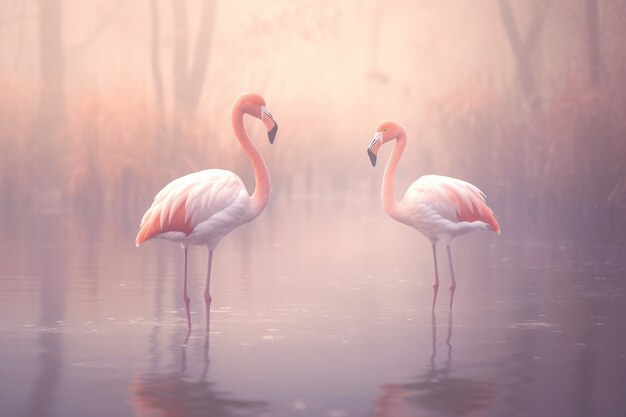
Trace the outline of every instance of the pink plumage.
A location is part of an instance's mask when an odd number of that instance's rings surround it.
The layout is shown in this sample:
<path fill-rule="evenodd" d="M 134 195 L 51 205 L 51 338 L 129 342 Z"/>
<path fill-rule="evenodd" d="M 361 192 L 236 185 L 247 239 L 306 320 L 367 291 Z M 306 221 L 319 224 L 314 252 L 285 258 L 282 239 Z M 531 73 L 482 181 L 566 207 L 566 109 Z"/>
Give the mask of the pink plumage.
<path fill-rule="evenodd" d="M 432 208 L 434 215 L 438 215 L 456 224 L 463 223 L 483 222 L 489 226 L 491 230 L 500 233 L 500 227 L 493 214 L 492 210 L 487 206 L 485 195 L 475 186 L 470 183 L 451 177 L 435 175 L 426 175 L 421 177 L 410 186 L 401 204 L 404 212 L 410 212 L 413 205 L 422 205 Z M 422 215 L 422 223 L 428 222 L 426 214 L 423 210 L 415 213 L 417 216 Z M 453 236 L 465 233 L 465 230 L 457 232 L 449 231 Z M 443 224 L 438 232 L 443 233 L 448 232 Z M 419 222 L 415 227 L 419 230 Z M 483 225 L 477 225 L 478 230 Z"/>
<path fill-rule="evenodd" d="M 432 286 L 434 290 L 432 307 L 434 308 L 439 285 L 439 281 L 436 254 L 436 242 L 443 241 L 447 248 L 451 277 L 450 292 L 451 290 L 450 309 L 452 306 L 456 284 L 452 263 L 450 248 L 451 241 L 457 236 L 477 230 L 490 230 L 500 234 L 501 229 L 486 201 L 485 195 L 475 186 L 465 181 L 445 176 L 433 175 L 422 176 L 410 186 L 401 201 L 396 201 L 394 195 L 394 179 L 399 161 L 406 145 L 406 133 L 403 127 L 394 121 L 384 121 L 378 128 L 375 135 L 368 148 L 368 154 L 373 165 L 375 165 L 379 149 L 385 143 L 395 139 L 395 145 L 384 172 L 382 191 L 382 204 L 387 213 L 393 218 L 416 229 L 431 241 L 435 268 L 435 281 Z"/>
<path fill-rule="evenodd" d="M 225 235 L 238 226 L 254 218 L 256 213 L 251 213 L 250 197 L 241 179 L 232 172 L 218 169 L 211 169 L 190 174 L 172 181 L 157 194 L 152 205 L 144 215 L 136 241 L 137 246 L 153 237 L 186 244 L 205 245 L 213 249 Z"/>
<path fill-rule="evenodd" d="M 185 267 L 184 272 L 183 299 L 185 304 L 188 327 L 191 328 L 190 301 L 187 291 L 187 249 L 189 245 L 205 245 L 209 251 L 207 278 L 205 292 L 206 324 L 208 329 L 211 298 L 209 291 L 212 252 L 222 239 L 235 228 L 257 217 L 264 209 L 268 202 L 270 191 L 270 179 L 268 170 L 262 157 L 246 133 L 243 122 L 244 115 L 248 114 L 262 121 L 267 129 L 269 141 L 273 143 L 277 130 L 277 125 L 263 98 L 257 94 L 241 94 L 234 102 L 232 110 L 232 124 L 239 142 L 252 164 L 255 175 L 255 192 L 250 196 L 242 180 L 232 172 L 219 169 L 204 170 L 175 179 L 163 188 L 155 197 L 151 206 L 144 215 L 135 242 L 137 246 L 150 239 L 157 238 L 180 243 L 184 250 Z"/>

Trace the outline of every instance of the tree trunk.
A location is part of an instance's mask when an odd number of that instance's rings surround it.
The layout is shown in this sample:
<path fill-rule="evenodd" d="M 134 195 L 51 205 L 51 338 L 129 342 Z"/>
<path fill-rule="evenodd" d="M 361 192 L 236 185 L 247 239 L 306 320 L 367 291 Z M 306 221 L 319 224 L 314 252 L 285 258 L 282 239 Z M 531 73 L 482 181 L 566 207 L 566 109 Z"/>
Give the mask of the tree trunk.
<path fill-rule="evenodd" d="M 23 44 L 25 21 L 25 14 L 26 10 L 27 2 L 22 2 L 19 14 L 19 18 L 17 40 L 17 45 L 15 53 L 14 62 L 14 73 L 17 74 L 19 73 L 19 68 L 23 51 Z"/>
<path fill-rule="evenodd" d="M 502 20 L 515 60 L 517 69 L 517 73 L 524 97 L 535 115 L 540 119 L 542 118 L 542 104 L 532 66 L 532 56 L 540 37 L 545 19 L 545 13 L 549 6 L 550 2 L 546 2 L 540 9 L 535 8 L 533 18 L 527 36 L 523 39 L 517 26 L 509 0 L 498 0 Z"/>
<path fill-rule="evenodd" d="M 62 35 L 62 0 L 40 0 L 39 23 L 39 50 L 41 85 L 40 108 L 40 119 L 46 127 L 57 127 L 64 117 L 65 92 L 64 87 L 65 70 L 64 47 Z"/>
<path fill-rule="evenodd" d="M 157 0 L 151 0 L 150 4 L 151 12 L 151 68 L 159 118 L 162 120 L 164 116 L 165 109 L 161 66 L 160 57 L 160 21 L 159 10 Z"/>
<path fill-rule="evenodd" d="M 597 0 L 586 0 L 586 11 L 588 39 L 588 52 L 589 72 L 590 82 L 594 87 L 598 87 L 601 82 L 601 56 L 599 34 L 598 9 Z"/>
<path fill-rule="evenodd" d="M 202 92 L 210 54 L 210 45 L 213 32 L 217 0 L 204 0 L 200 17 L 199 28 L 192 58 L 189 66 L 189 33 L 187 15 L 187 3 L 183 0 L 173 0 L 174 36 L 175 36 L 173 74 L 174 72 L 174 99 L 176 111 L 192 118 L 195 116 Z"/>
<path fill-rule="evenodd" d="M 187 80 L 188 42 L 187 0 L 172 0 L 173 14 L 174 37 L 173 72 L 174 104 L 176 112 L 185 112 L 186 109 L 183 106 Z"/>
<path fill-rule="evenodd" d="M 58 180 L 58 166 L 55 162 L 59 155 L 59 133 L 64 120 L 65 112 L 65 53 L 62 32 L 63 15 L 62 0 L 39 0 L 39 64 L 41 83 L 40 89 L 39 116 L 39 125 L 34 138 L 34 151 L 35 161 L 44 174 L 43 180 L 52 181 Z"/>
<path fill-rule="evenodd" d="M 195 115 L 201 95 L 206 75 L 206 71 L 210 54 L 211 43 L 215 18 L 217 0 L 205 0 L 202 7 L 201 20 L 195 47 L 193 60 L 187 86 L 186 99 L 188 110 L 191 115 Z"/>

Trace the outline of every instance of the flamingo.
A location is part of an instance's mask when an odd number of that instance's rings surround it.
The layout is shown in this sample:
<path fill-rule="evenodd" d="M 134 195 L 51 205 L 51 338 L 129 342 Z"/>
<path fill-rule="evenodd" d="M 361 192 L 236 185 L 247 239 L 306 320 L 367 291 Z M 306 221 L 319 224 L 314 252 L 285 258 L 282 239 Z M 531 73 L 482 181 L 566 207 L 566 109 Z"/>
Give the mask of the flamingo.
<path fill-rule="evenodd" d="M 402 201 L 396 201 L 394 195 L 394 181 L 396 170 L 406 144 L 406 130 L 396 121 L 384 121 L 378 127 L 374 137 L 367 150 L 372 166 L 376 165 L 377 153 L 383 144 L 395 139 L 394 148 L 384 171 L 382 189 L 382 204 L 384 209 L 393 219 L 416 229 L 431 241 L 435 272 L 435 280 L 432 285 L 433 289 L 432 309 L 434 309 L 439 287 L 439 281 L 436 250 L 436 244 L 440 240 L 446 245 L 451 278 L 450 291 L 450 310 L 452 308 L 456 284 L 450 247 L 452 240 L 457 236 L 477 230 L 490 230 L 500 234 L 501 229 L 493 214 L 492 210 L 487 206 L 485 196 L 477 187 L 465 181 L 445 176 L 433 175 L 423 175 L 410 185 Z"/>
<path fill-rule="evenodd" d="M 136 239 L 137 247 L 148 239 L 157 238 L 180 243 L 184 251 L 183 299 L 185 305 L 188 328 L 191 329 L 190 300 L 187 290 L 187 262 L 189 245 L 206 245 L 208 249 L 208 266 L 204 296 L 208 330 L 209 326 L 210 303 L 212 299 L 209 291 L 213 251 L 221 240 L 235 228 L 256 218 L 264 209 L 268 203 L 270 191 L 270 178 L 268 169 L 261 155 L 246 133 L 242 117 L 247 114 L 262 121 L 266 126 L 270 145 L 274 142 L 278 126 L 265 101 L 259 94 L 247 93 L 236 98 L 232 107 L 232 125 L 239 142 L 252 164 L 255 176 L 255 192 L 250 196 L 242 180 L 234 172 L 218 169 L 209 169 L 189 174 L 174 180 L 164 187 L 155 197 L 151 206 L 144 215 Z"/>

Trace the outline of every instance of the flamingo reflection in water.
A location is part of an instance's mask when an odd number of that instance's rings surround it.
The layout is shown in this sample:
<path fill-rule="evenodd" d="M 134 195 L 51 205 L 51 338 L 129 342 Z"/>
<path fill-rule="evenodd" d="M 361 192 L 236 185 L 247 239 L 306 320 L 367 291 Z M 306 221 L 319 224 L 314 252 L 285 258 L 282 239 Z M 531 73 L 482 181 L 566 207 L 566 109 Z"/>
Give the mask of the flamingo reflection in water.
<path fill-rule="evenodd" d="M 452 360 L 452 312 L 448 317 L 448 331 L 446 340 L 447 356 L 441 367 L 436 366 L 437 346 L 437 327 L 435 313 L 432 312 L 432 351 L 428 370 L 415 378 L 418 381 L 400 384 L 386 384 L 381 386 L 382 393 L 375 402 L 374 411 L 371 417 L 409 417 L 422 415 L 427 411 L 434 412 L 438 415 L 453 416 L 468 416 L 491 415 L 491 408 L 498 395 L 497 385 L 493 382 L 453 377 Z"/>
<path fill-rule="evenodd" d="M 187 350 L 189 346 L 190 331 L 188 331 L 182 345 L 174 340 L 171 344 L 173 353 L 180 347 L 180 365 L 178 369 L 168 372 L 158 372 L 159 365 L 159 358 L 158 337 L 151 338 L 151 350 L 154 356 L 150 372 L 138 374 L 131 381 L 130 388 L 131 402 L 136 416 L 148 417 L 209 416 L 217 417 L 244 416 L 258 416 L 267 410 L 267 403 L 263 401 L 246 400 L 235 398 L 231 394 L 216 389 L 216 384 L 208 381 L 209 367 L 209 334 L 205 334 L 203 349 L 204 362 L 198 377 L 193 378 L 192 371 L 187 370 Z"/>
<path fill-rule="evenodd" d="M 212 300 L 209 291 L 213 250 L 225 236 L 239 226 L 256 218 L 264 209 L 269 201 L 270 189 L 270 178 L 268 169 L 261 155 L 246 133 L 242 117 L 247 114 L 262 121 L 265 125 L 270 143 L 274 142 L 277 129 L 277 124 L 264 99 L 258 94 L 249 93 L 240 95 L 235 101 L 232 108 L 232 124 L 239 142 L 252 164 L 255 176 L 255 192 L 250 196 L 242 180 L 234 173 L 219 169 L 204 170 L 175 179 L 163 188 L 155 197 L 151 206 L 144 215 L 136 239 L 137 246 L 152 238 L 164 239 L 180 243 L 184 251 L 183 302 L 184 300 L 188 328 L 191 328 L 190 299 L 187 290 L 187 258 L 189 245 L 203 245 L 208 247 L 208 266 L 204 297 L 207 320 L 206 325 L 208 330 L 210 305 Z"/>

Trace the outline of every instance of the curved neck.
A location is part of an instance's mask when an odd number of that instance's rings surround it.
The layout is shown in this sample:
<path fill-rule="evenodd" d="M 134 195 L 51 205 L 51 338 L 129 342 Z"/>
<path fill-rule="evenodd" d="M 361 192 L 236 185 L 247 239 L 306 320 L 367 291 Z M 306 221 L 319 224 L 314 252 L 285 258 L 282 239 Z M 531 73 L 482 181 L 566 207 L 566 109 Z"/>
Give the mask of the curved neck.
<path fill-rule="evenodd" d="M 398 164 L 404 150 L 406 143 L 406 134 L 402 132 L 396 137 L 396 141 L 391 155 L 388 161 L 383 175 L 382 194 L 382 204 L 384 209 L 390 216 L 395 217 L 399 210 L 399 203 L 395 200 L 394 193 L 394 181 Z"/>
<path fill-rule="evenodd" d="M 250 196 L 251 210 L 251 218 L 258 216 L 263 210 L 268 203 L 270 191 L 270 178 L 268 169 L 261 155 L 246 133 L 243 121 L 243 117 L 246 111 L 239 106 L 235 106 L 232 112 L 232 123 L 235 133 L 241 145 L 252 164 L 255 176 L 255 192 Z"/>

